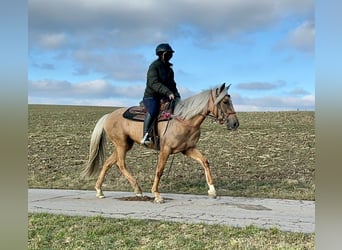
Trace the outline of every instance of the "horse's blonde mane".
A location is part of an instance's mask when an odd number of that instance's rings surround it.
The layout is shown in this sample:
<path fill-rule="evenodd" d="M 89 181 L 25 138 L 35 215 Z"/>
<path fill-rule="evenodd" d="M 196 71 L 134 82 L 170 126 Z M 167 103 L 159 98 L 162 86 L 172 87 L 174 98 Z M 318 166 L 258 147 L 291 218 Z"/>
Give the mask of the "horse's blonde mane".
<path fill-rule="evenodd" d="M 211 90 L 206 90 L 194 96 L 185 99 L 178 102 L 176 106 L 173 114 L 182 119 L 190 119 L 196 115 L 197 115 L 202 112 L 208 103 L 210 96 L 210 94 Z"/>
<path fill-rule="evenodd" d="M 195 116 L 201 113 L 208 104 L 208 103 L 212 89 L 210 89 L 202 92 L 194 96 L 185 99 L 178 102 L 176 106 L 174 111 L 174 115 L 182 119 L 190 119 Z M 217 96 L 214 104 L 217 105 L 227 93 L 229 86 Z"/>

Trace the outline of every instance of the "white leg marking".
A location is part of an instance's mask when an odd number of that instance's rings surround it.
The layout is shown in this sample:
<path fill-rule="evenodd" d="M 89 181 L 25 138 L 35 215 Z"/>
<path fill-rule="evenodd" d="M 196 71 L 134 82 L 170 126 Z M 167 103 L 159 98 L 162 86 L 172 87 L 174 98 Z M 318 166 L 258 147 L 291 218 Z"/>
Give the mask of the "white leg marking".
<path fill-rule="evenodd" d="M 208 195 L 213 198 L 216 198 L 217 194 L 216 196 L 216 191 L 214 185 L 209 185 Z"/>

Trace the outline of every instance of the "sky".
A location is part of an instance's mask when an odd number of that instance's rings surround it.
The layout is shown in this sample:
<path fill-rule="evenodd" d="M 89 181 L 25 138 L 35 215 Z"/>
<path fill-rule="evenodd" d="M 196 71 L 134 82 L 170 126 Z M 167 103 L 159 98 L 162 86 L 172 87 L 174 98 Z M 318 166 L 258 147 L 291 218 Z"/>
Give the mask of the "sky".
<path fill-rule="evenodd" d="M 219 85 L 225 82 L 232 85 L 229 90 L 236 111 L 264 111 L 315 110 L 315 76 L 314 65 L 315 43 L 314 0 L 215 0 L 207 1 L 185 0 L 146 0 L 142 1 L 132 0 L 58 0 L 53 1 L 39 0 L 28 0 L 28 104 L 86 105 L 97 106 L 131 106 L 138 105 L 143 96 L 146 80 L 146 73 L 151 62 L 156 59 L 155 48 L 160 43 L 169 43 L 175 52 L 171 60 L 178 89 L 183 99 Z"/>

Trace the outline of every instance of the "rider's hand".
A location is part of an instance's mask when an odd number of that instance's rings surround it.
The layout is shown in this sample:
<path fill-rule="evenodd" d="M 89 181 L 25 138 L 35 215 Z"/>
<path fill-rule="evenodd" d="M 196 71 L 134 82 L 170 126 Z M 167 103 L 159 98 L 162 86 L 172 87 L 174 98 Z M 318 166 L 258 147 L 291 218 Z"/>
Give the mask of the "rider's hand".
<path fill-rule="evenodd" d="M 171 94 L 167 97 L 169 97 L 169 100 L 174 100 L 175 98 L 174 94 Z"/>

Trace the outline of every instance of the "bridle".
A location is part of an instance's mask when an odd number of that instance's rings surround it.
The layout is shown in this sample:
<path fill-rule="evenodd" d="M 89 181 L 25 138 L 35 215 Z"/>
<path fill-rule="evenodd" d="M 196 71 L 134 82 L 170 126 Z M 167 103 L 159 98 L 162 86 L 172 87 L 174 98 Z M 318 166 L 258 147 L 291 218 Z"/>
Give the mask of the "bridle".
<path fill-rule="evenodd" d="M 223 97 L 222 100 L 215 105 L 215 102 L 218 96 L 219 96 L 216 92 L 215 97 L 214 99 L 214 96 L 213 91 L 211 91 L 211 98 L 214 105 L 214 109 L 212 113 L 214 114 L 209 113 L 209 114 L 206 115 L 213 118 L 221 124 L 222 124 L 227 121 L 230 115 L 233 115 L 237 113 L 235 112 L 231 112 L 225 113 L 222 108 L 222 103 Z"/>

